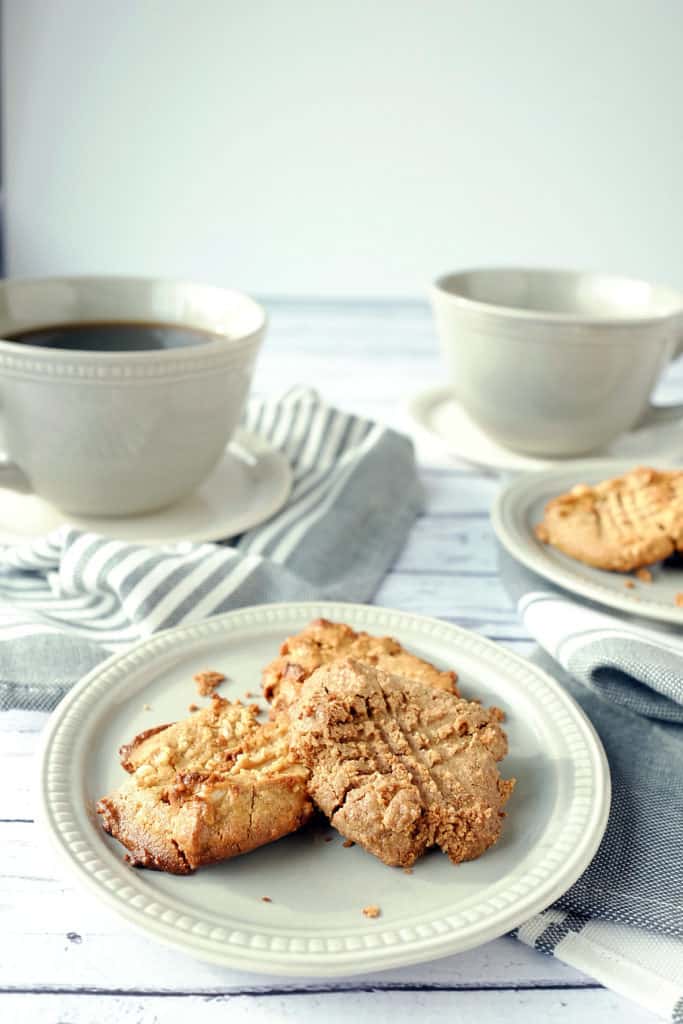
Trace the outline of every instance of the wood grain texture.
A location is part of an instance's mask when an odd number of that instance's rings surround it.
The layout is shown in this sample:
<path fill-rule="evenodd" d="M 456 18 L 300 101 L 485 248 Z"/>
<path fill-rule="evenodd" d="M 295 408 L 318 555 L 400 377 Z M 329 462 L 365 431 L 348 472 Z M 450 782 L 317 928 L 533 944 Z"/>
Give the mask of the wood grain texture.
<path fill-rule="evenodd" d="M 0 996 L 0 1009 L 13 1024 L 148 1024 L 167 1024 L 224 1024 L 228 1020 L 233 1024 L 282 1024 L 324 1021 L 328 1024 L 369 1024 L 389 1020 L 398 1024 L 412 1024 L 417 1019 L 423 1024 L 469 1024 L 476 1020 L 478 1024 L 529 1024 L 535 1022 L 559 1024 L 580 1020 L 584 1024 L 652 1024 L 652 1015 L 635 1008 L 625 1016 L 623 1001 L 607 991 L 528 990 L 524 988 L 505 992 L 486 990 L 433 992 L 425 991 L 381 992 L 373 991 L 288 995 L 277 991 L 268 996 L 152 997 L 135 993 L 128 995 L 32 995 L 29 1001 L 21 995 Z"/>
<path fill-rule="evenodd" d="M 594 986 L 591 979 L 506 937 L 472 951 L 423 965 L 325 984 L 244 974 L 191 960 L 138 934 L 88 893 L 72 887 L 34 820 L 32 791 L 36 748 L 45 715 L 11 711 L 0 716 L 0 902 L 0 1021 L 77 1024 L 156 1021 L 208 1024 L 218 1021 L 348 1021 L 364 1024 L 379 1019 L 437 1021 L 568 1021 L 634 1024 L 655 1019 L 621 998 Z M 271 395 L 302 383 L 314 386 L 331 402 L 406 430 L 405 400 L 415 391 L 442 382 L 435 337 L 427 307 L 411 303 L 269 303 L 273 323 L 256 373 L 255 391 Z M 425 515 L 418 521 L 403 552 L 377 593 L 375 602 L 448 619 L 497 640 L 524 655 L 533 647 L 498 579 L 495 545 L 487 514 L 499 484 L 493 475 L 450 459 L 421 440 L 417 444 L 425 495 Z M 661 401 L 679 399 L 683 391 L 683 364 L 672 367 L 657 395 Z"/>

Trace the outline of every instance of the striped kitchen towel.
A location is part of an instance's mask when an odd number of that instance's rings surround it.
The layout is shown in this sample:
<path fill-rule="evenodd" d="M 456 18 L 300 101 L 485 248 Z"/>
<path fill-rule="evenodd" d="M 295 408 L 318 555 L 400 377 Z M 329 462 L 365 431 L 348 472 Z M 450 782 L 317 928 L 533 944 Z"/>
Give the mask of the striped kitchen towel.
<path fill-rule="evenodd" d="M 583 708 L 601 738 L 609 763 L 612 782 L 612 805 L 601 847 L 586 871 L 555 905 L 517 929 L 517 938 L 545 953 L 550 953 L 660 1015 L 683 1024 L 683 642 L 675 630 L 619 618 L 564 593 L 528 571 L 500 549 L 499 560 L 501 576 L 527 629 L 539 644 L 531 659 L 560 681 Z"/>
<path fill-rule="evenodd" d="M 52 709 L 73 684 L 105 657 L 156 631 L 244 606 L 274 601 L 320 598 L 368 601 L 396 557 L 421 507 L 422 496 L 410 440 L 381 425 L 330 407 L 311 390 L 295 390 L 279 401 L 251 400 L 243 425 L 266 438 L 286 455 L 292 465 L 294 482 L 288 502 L 272 519 L 226 544 L 189 544 L 152 548 L 113 540 L 66 525 L 44 538 L 0 551 L 0 708 Z"/>

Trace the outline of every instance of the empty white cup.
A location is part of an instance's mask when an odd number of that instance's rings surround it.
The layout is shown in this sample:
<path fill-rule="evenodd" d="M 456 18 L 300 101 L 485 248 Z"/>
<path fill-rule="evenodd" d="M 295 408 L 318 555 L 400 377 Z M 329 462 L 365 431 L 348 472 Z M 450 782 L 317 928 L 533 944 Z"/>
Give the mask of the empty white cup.
<path fill-rule="evenodd" d="M 683 417 L 683 406 L 653 407 L 649 399 L 664 368 L 679 352 L 683 341 L 683 298 L 673 289 L 619 276 L 560 270 L 494 268 L 457 272 L 440 277 L 432 288 L 431 297 L 441 349 L 454 394 L 473 420 L 497 441 L 514 450 L 540 456 L 574 456 L 598 449 L 634 427 Z"/>

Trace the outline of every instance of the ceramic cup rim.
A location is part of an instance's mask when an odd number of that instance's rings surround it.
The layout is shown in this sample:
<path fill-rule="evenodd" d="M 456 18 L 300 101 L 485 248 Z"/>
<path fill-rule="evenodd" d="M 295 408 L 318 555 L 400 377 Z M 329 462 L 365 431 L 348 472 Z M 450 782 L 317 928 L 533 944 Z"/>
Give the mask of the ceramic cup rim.
<path fill-rule="evenodd" d="M 247 350 L 262 337 L 268 324 L 268 317 L 264 308 L 243 291 L 186 279 L 148 275 L 106 274 L 50 275 L 30 277 L 13 277 L 0 281 L 0 296 L 10 289 L 60 285 L 82 287 L 94 286 L 166 288 L 179 291 L 192 291 L 232 302 L 252 319 L 247 329 L 228 334 L 218 330 L 206 332 L 211 336 L 201 345 L 176 348 L 118 352 L 52 348 L 6 339 L 0 334 L 0 353 L 20 363 L 27 362 L 36 370 L 48 363 L 63 367 L 86 366 L 95 369 L 122 368 L 124 364 L 141 369 L 155 367 L 187 365 L 188 371 L 209 361 L 242 358 Z M 68 322 L 64 318 L 52 317 L 49 324 L 38 318 L 15 330 L 27 330 Z M 120 315 L 120 323 L 131 322 L 131 316 Z M 192 326 L 191 317 L 182 322 L 179 317 L 176 323 Z M 146 322 L 143 316 L 133 318 L 138 322 Z M 107 318 L 107 322 L 117 322 L 117 318 Z M 97 322 L 97 317 L 91 317 L 89 322 Z M 149 322 L 161 322 L 150 318 Z"/>
<path fill-rule="evenodd" d="M 486 265 L 448 272 L 438 276 L 429 288 L 433 300 L 445 301 L 455 308 L 474 315 L 481 314 L 495 317 L 502 322 L 506 321 L 586 327 L 628 327 L 660 324 L 683 315 L 683 295 L 672 287 L 653 283 L 640 278 L 606 272 L 553 267 L 501 265 Z M 463 286 L 467 277 L 474 274 L 489 275 L 508 275 L 514 273 L 531 277 L 564 278 L 569 281 L 584 277 L 611 283 L 652 289 L 661 300 L 663 308 L 645 314 L 631 313 L 625 309 L 623 314 L 587 314 L 534 309 L 472 298 L 457 288 Z"/>

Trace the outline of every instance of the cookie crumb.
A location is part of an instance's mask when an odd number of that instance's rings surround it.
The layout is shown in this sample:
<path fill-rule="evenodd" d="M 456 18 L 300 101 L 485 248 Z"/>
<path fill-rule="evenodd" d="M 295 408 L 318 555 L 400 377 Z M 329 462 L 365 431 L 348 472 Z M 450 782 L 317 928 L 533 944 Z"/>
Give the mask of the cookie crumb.
<path fill-rule="evenodd" d="M 225 675 L 219 672 L 211 670 L 205 670 L 194 675 L 193 679 L 196 685 L 199 696 L 209 696 L 226 679 Z"/>
<path fill-rule="evenodd" d="M 365 917 L 373 919 L 377 918 L 381 915 L 381 910 L 379 906 L 375 905 L 369 905 L 361 909 L 362 913 Z"/>
<path fill-rule="evenodd" d="M 245 690 L 244 695 L 245 699 L 250 699 L 255 695 L 249 690 Z"/>
<path fill-rule="evenodd" d="M 188 711 L 192 713 L 193 713 L 199 710 L 199 706 L 194 703 L 192 703 L 188 705 Z"/>
<path fill-rule="evenodd" d="M 538 523 L 534 528 L 534 533 L 537 539 L 542 543 L 547 544 L 549 541 L 549 533 L 547 528 L 544 523 Z"/>
<path fill-rule="evenodd" d="M 349 839 L 345 839 L 342 845 L 345 848 L 350 848 L 354 846 L 355 846 L 355 842 Z"/>
<path fill-rule="evenodd" d="M 683 592 L 678 592 L 675 596 L 675 602 L 676 606 L 681 607 L 683 607 Z"/>
<path fill-rule="evenodd" d="M 635 575 L 641 582 L 646 583 L 651 583 L 653 578 L 651 572 L 646 568 L 642 567 L 637 569 Z"/>
<path fill-rule="evenodd" d="M 629 589 L 634 589 L 635 585 L 634 581 L 630 579 L 626 579 L 624 582 L 624 586 Z"/>
<path fill-rule="evenodd" d="M 324 838 L 324 842 L 328 843 L 333 841 L 333 837 L 331 836 L 325 836 Z"/>
<path fill-rule="evenodd" d="M 408 875 L 412 875 L 414 873 L 414 869 L 411 867 L 405 867 L 407 868 L 403 868 L 403 872 Z"/>
<path fill-rule="evenodd" d="M 264 897 L 261 897 L 262 902 L 268 903 L 272 903 L 272 899 L 271 898 L 267 896 L 262 896 Z"/>
<path fill-rule="evenodd" d="M 143 710 L 147 711 L 152 710 L 152 708 L 150 704 L 146 703 L 143 706 Z"/>

